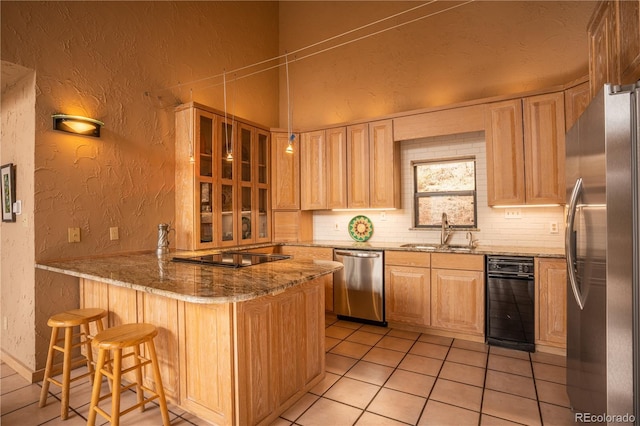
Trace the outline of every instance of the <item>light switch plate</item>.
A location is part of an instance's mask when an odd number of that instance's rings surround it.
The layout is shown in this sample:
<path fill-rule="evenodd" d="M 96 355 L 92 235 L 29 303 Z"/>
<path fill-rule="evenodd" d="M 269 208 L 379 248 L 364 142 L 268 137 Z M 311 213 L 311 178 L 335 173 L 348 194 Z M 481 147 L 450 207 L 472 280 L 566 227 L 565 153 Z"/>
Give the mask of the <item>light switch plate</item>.
<path fill-rule="evenodd" d="M 119 240 L 119 228 L 117 227 L 110 227 L 109 231 L 110 233 L 110 240 Z"/>
<path fill-rule="evenodd" d="M 80 232 L 80 228 L 76 227 L 77 228 L 68 228 L 68 242 L 71 243 L 76 243 L 81 241 Z"/>
<path fill-rule="evenodd" d="M 504 213 L 504 217 L 507 219 L 518 219 L 522 218 L 521 209 L 505 209 Z"/>

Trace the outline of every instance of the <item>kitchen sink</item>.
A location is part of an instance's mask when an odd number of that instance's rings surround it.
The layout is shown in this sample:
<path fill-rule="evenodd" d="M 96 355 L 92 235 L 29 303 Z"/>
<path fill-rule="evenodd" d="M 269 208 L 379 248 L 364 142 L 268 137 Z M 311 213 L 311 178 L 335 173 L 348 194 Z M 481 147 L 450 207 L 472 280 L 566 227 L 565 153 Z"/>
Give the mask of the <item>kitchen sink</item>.
<path fill-rule="evenodd" d="M 469 252 L 473 249 L 467 245 L 448 245 L 440 248 L 443 250 L 446 250 L 456 252 Z"/>
<path fill-rule="evenodd" d="M 432 244 L 412 243 L 408 243 L 400 246 L 406 248 L 411 248 L 427 250 L 435 250 L 457 252 L 469 252 L 473 249 L 467 245 L 438 245 Z"/>
<path fill-rule="evenodd" d="M 406 248 L 411 248 L 429 250 L 435 250 L 439 248 L 439 246 L 437 245 L 422 244 L 416 243 L 408 243 L 410 244 L 405 244 L 400 246 Z"/>

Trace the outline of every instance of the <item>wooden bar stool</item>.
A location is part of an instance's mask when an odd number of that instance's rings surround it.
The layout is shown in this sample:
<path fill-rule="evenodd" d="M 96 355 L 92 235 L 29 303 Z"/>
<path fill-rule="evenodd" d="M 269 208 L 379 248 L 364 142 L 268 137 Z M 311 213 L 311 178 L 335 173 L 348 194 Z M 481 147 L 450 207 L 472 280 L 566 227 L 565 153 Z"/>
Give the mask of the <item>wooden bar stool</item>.
<path fill-rule="evenodd" d="M 95 308 L 86 308 L 66 311 L 52 316 L 47 323 L 52 329 L 39 405 L 40 408 L 46 405 L 50 382 L 62 388 L 61 411 L 61 418 L 64 420 L 68 418 L 69 400 L 69 387 L 70 383 L 88 376 L 92 381 L 94 372 L 91 342 L 92 336 L 90 330 L 90 324 L 94 322 L 98 333 L 104 330 L 102 320 L 107 314 L 106 310 Z M 86 355 L 83 359 L 71 361 L 72 349 L 85 345 Z M 69 378 L 72 369 L 84 363 L 88 366 L 88 372 L 73 378 Z M 53 361 L 56 350 L 63 354 L 62 368 L 53 369 Z M 61 382 L 52 377 L 62 372 L 62 378 Z M 80 326 L 80 333 L 73 334 L 73 328 Z M 58 337 L 59 329 L 64 329 L 63 337 Z M 63 346 L 59 346 L 58 342 L 64 342 Z"/>
<path fill-rule="evenodd" d="M 92 345 L 99 349 L 88 420 L 87 424 L 91 426 L 95 425 L 96 414 L 100 414 L 116 426 L 119 425 L 120 416 L 130 412 L 139 407 L 143 412 L 145 404 L 155 399 L 159 399 L 161 413 L 164 426 L 170 426 L 169 416 L 154 345 L 153 339 L 158 333 L 156 327 L 150 324 L 140 323 L 138 324 L 125 324 L 111 328 L 97 334 L 92 341 Z M 121 392 L 135 387 L 137 395 L 137 403 L 120 412 L 120 400 Z M 152 367 L 156 391 L 142 385 L 142 368 L 149 363 Z M 112 390 L 110 394 L 100 395 L 102 375 L 113 380 Z M 136 382 L 122 386 L 122 374 L 135 370 Z M 111 396 L 111 415 L 99 407 L 99 403 Z M 133 366 L 123 369 L 122 360 L 129 357 L 133 357 Z M 141 356 L 139 347 L 145 343 L 148 353 L 148 357 Z M 132 348 L 133 352 L 123 354 L 124 348 Z M 148 398 L 144 398 L 144 390 L 152 395 Z M 113 350 L 113 357 L 109 355 Z"/>

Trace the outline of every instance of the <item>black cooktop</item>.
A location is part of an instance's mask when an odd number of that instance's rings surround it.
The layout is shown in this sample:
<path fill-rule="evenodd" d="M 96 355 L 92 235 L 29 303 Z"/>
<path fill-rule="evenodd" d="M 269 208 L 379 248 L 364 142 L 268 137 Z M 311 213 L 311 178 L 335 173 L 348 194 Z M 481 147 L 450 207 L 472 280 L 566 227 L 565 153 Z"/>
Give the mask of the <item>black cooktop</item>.
<path fill-rule="evenodd" d="M 256 253 L 248 252 L 228 251 L 214 254 L 202 255 L 187 257 L 173 257 L 171 261 L 178 262 L 198 264 L 209 266 L 218 266 L 236 268 L 271 262 L 291 258 L 287 255 Z"/>

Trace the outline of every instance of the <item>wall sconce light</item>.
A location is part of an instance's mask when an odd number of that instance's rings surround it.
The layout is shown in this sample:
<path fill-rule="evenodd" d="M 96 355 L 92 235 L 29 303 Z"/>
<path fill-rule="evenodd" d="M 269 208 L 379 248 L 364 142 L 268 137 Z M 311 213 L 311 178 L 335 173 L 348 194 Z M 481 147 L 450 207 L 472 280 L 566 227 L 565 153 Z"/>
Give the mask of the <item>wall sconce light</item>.
<path fill-rule="evenodd" d="M 104 123 L 98 120 L 81 116 L 61 114 L 52 114 L 53 122 L 53 129 L 56 130 L 76 134 L 95 137 L 100 137 L 100 130 Z"/>

